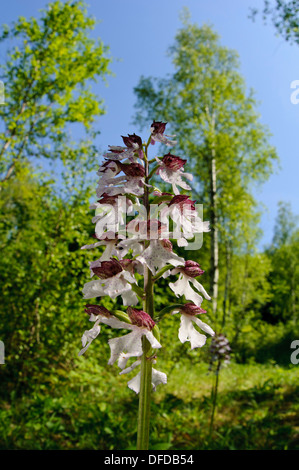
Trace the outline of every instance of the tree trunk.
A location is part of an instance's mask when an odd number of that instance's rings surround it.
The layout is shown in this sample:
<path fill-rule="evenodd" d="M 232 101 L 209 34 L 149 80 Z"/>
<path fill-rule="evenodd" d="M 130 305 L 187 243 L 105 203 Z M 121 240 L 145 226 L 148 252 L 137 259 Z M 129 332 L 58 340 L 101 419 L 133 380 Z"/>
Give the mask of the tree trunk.
<path fill-rule="evenodd" d="M 217 181 L 216 162 L 215 139 L 215 135 L 214 131 L 215 125 L 215 119 L 213 115 L 212 124 L 212 139 L 211 146 L 210 169 L 210 214 L 211 236 L 211 256 L 210 254 L 211 262 L 211 287 L 210 285 L 212 300 L 212 305 L 213 315 L 214 319 L 217 319 L 217 308 L 218 292 L 219 270 L 219 264 L 218 231 L 217 200 Z"/>
<path fill-rule="evenodd" d="M 227 240 L 226 243 L 226 268 L 225 287 L 224 291 L 223 308 L 223 315 L 222 320 L 221 331 L 223 331 L 225 326 L 229 305 L 229 299 L 231 276 L 231 244 L 229 240 Z"/>

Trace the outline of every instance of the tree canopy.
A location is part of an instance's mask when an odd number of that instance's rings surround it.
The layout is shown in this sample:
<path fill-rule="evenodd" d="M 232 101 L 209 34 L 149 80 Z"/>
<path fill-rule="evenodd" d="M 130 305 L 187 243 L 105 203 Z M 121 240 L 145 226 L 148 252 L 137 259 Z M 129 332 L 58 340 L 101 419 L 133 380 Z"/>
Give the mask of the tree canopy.
<path fill-rule="evenodd" d="M 2 183 L 8 179 L 22 161 L 44 158 L 54 161 L 58 159 L 63 162 L 70 162 L 95 153 L 93 140 L 98 132 L 93 126 L 96 118 L 104 113 L 104 102 L 92 92 L 91 84 L 99 79 L 104 80 L 109 73 L 109 64 L 111 60 L 108 56 L 108 49 L 101 40 L 92 38 L 90 34 L 95 25 L 95 19 L 89 16 L 82 1 L 68 2 L 57 1 L 49 4 L 48 8 L 41 11 L 40 17 L 27 19 L 22 16 L 10 26 L 3 26 L 0 41 L 12 44 L 7 50 L 7 60 L 0 70 L 0 78 L 5 86 L 5 103 L 0 108 L 1 129 L 0 136 L 0 174 Z M 76 131 L 77 139 L 70 132 L 72 126 Z"/>

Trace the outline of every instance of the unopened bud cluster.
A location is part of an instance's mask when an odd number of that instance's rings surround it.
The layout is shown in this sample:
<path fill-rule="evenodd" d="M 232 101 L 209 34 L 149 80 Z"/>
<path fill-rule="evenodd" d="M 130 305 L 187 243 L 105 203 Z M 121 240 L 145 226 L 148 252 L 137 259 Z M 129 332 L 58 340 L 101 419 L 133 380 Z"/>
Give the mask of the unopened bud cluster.
<path fill-rule="evenodd" d="M 228 339 L 221 333 L 215 334 L 212 338 L 211 344 L 209 349 L 210 357 L 210 370 L 213 370 L 213 365 L 225 363 L 226 364 L 230 362 L 230 358 L 231 350 Z"/>

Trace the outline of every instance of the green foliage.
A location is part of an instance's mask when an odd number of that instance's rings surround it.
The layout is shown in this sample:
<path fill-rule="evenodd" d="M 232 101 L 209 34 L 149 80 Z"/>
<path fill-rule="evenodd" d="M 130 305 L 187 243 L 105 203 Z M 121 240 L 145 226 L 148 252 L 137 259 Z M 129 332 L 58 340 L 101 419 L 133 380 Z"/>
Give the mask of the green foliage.
<path fill-rule="evenodd" d="M 58 159 L 65 163 L 76 159 L 78 166 L 83 149 L 91 155 L 95 153 L 95 149 L 90 139 L 96 135 L 92 125 L 97 117 L 104 113 L 103 101 L 93 93 L 89 85 L 99 79 L 104 79 L 108 73 L 110 60 L 107 56 L 108 49 L 100 40 L 92 39 L 90 33 L 95 24 L 95 20 L 89 16 L 82 1 L 64 2 L 57 1 L 49 4 L 47 9 L 42 11 L 40 18 L 20 18 L 10 27 L 4 27 L 0 40 L 6 43 L 10 41 L 11 47 L 7 51 L 7 62 L 1 68 L 1 79 L 5 85 L 5 105 L 0 107 L 0 118 L 3 123 L 3 129 L 0 135 L 0 173 L 2 181 L 7 180 L 14 171 L 20 160 L 29 160 L 42 157 L 53 160 Z M 72 143 L 70 129 L 76 123 L 76 134 L 83 136 Z"/>
<path fill-rule="evenodd" d="M 266 253 L 271 263 L 271 269 L 268 276 L 269 282 L 271 286 L 271 302 L 265 304 L 263 311 L 264 318 L 271 322 L 290 321 L 292 325 L 297 326 L 298 322 L 298 305 L 299 291 L 298 287 L 299 277 L 298 261 L 299 251 L 299 240 L 298 217 L 293 214 L 289 204 L 280 202 L 278 206 L 278 211 L 272 244 L 266 251 Z"/>
<path fill-rule="evenodd" d="M 273 246 L 269 249 L 278 248 L 282 246 L 282 245 L 289 244 L 294 237 L 296 229 L 298 225 L 299 217 L 294 215 L 291 208 L 291 204 L 280 201 L 278 204 L 278 211 L 274 228 L 274 232 L 272 244 Z"/>
<path fill-rule="evenodd" d="M 261 310 L 266 303 L 271 299 L 270 288 L 268 280 L 268 276 L 271 266 L 268 257 L 263 254 L 258 254 L 254 255 L 236 256 L 232 259 L 232 276 L 228 304 L 228 311 L 226 325 L 226 329 L 229 331 L 231 340 L 236 344 L 240 335 L 243 336 L 251 328 L 255 328 L 256 323 L 261 319 Z"/>
<path fill-rule="evenodd" d="M 270 19 L 278 34 L 284 38 L 287 41 L 291 43 L 299 44 L 299 29 L 298 25 L 299 15 L 299 4 L 298 0 L 275 0 L 274 4 L 268 0 L 264 0 L 263 9 L 259 11 L 259 9 L 255 8 L 251 8 L 251 18 L 254 19 L 259 12 L 262 16 L 265 22 Z"/>
<path fill-rule="evenodd" d="M 13 179 L 7 187 L 3 189 L 0 209 L 1 217 L 1 247 L 5 255 L 1 260 L 1 307 L 0 311 L 1 323 L 1 337 L 6 346 L 7 366 L 4 372 L 10 380 L 6 391 L 29 385 L 27 375 L 31 376 L 30 387 L 43 373 L 47 374 L 52 362 L 71 366 L 74 352 L 74 331 L 78 336 L 82 306 L 80 291 L 83 286 L 83 278 L 87 273 L 87 255 L 79 250 L 89 236 L 89 225 L 86 216 L 88 209 L 88 194 L 82 194 L 71 200 L 65 201 L 55 196 L 50 182 L 40 183 L 37 177 L 30 176 L 30 168 L 17 179 Z"/>
<path fill-rule="evenodd" d="M 96 150 L 93 141 L 98 132 L 94 128 L 95 119 L 104 112 L 103 102 L 88 88 L 91 83 L 107 76 L 110 60 L 107 56 L 108 50 L 99 39 L 91 39 L 90 34 L 95 24 L 94 18 L 90 17 L 83 2 L 55 1 L 42 11 L 39 18 L 20 18 L 10 27 L 4 27 L 1 37 L 3 44 L 9 43 L 6 63 L 2 68 L 1 78 L 5 84 L 5 105 L 0 107 L 3 130 L 0 135 L 0 172 L 1 176 L 0 227 L 0 245 L 5 256 L 1 257 L 1 340 L 5 342 L 6 356 L 2 392 L 6 397 L 13 390 L 18 396 L 45 381 L 50 369 L 71 369 L 79 349 L 82 330 L 86 326 L 81 291 L 87 275 L 89 254 L 80 250 L 90 235 L 89 207 L 91 178 L 88 172 L 94 165 Z M 48 158 L 58 165 L 49 178 L 44 170 L 36 168 L 37 158 Z M 75 124 L 77 138 L 72 140 L 70 130 Z"/>
<path fill-rule="evenodd" d="M 163 450 L 298 450 L 298 436 L 295 417 L 298 413 L 298 367 L 286 368 L 270 365 L 233 365 L 223 370 L 220 378 L 218 406 L 215 418 L 215 432 L 211 442 L 208 435 L 210 412 L 210 388 L 213 376 L 207 373 L 207 366 L 198 363 L 192 368 L 182 360 L 172 372 L 163 364 L 163 369 L 168 372 L 168 387 L 158 391 L 153 396 L 152 414 L 151 418 L 152 426 L 150 449 Z M 99 366 L 91 359 L 82 358 L 71 372 L 59 371 L 56 382 L 51 381 L 36 388 L 34 392 L 17 400 L 12 397 L 9 403 L 2 400 L 0 408 L 1 425 L 0 430 L 0 449 L 67 450 L 75 449 L 112 450 L 134 449 L 136 436 L 135 418 L 138 404 L 137 396 L 126 388 L 123 378 L 108 372 L 106 367 Z"/>

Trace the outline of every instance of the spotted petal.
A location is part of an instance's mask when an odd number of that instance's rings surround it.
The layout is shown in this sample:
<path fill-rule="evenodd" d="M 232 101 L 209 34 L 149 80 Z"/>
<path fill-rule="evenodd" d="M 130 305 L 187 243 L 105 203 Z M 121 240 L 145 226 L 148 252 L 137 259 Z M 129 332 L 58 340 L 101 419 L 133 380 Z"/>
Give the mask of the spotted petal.
<path fill-rule="evenodd" d="M 181 315 L 181 324 L 179 330 L 179 340 L 183 343 L 187 342 L 185 341 L 190 341 L 191 345 L 191 349 L 201 347 L 205 344 L 206 340 L 206 336 L 198 332 L 194 327 L 192 323 L 192 317 L 189 315 Z"/>

